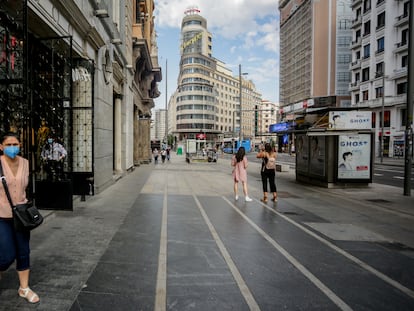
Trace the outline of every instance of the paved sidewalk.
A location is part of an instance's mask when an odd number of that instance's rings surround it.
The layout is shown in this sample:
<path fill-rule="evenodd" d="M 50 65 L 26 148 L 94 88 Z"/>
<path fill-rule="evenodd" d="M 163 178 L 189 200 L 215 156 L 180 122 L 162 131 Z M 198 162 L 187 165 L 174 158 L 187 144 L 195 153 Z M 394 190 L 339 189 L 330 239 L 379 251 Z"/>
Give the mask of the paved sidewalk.
<path fill-rule="evenodd" d="M 160 292 L 166 294 L 164 304 L 170 310 L 273 310 L 286 309 L 327 310 L 348 309 L 340 307 L 342 300 L 354 310 L 410 310 L 414 303 L 414 253 L 414 198 L 403 196 L 399 188 L 375 184 L 365 188 L 328 189 L 296 183 L 294 170 L 277 173 L 278 202 L 265 205 L 258 200 L 261 196 L 260 167 L 256 162 L 249 165 L 249 195 L 254 198 L 254 202 L 233 201 L 230 159 L 220 158 L 218 163 L 186 163 L 184 157 L 173 155 L 171 163 L 142 165 L 109 188 L 83 202 L 76 199 L 73 212 L 45 212 L 48 216 L 44 224 L 32 233 L 32 266 L 31 285 L 39 294 L 42 300 L 38 306 L 30 306 L 17 296 L 17 278 L 14 269 L 7 271 L 0 282 L 0 310 L 153 310 L 156 302 L 163 301 Z M 371 273 L 355 270 L 356 265 L 345 261 L 329 247 L 316 243 L 314 239 L 331 243 L 363 260 L 365 264 L 398 281 L 395 288 L 376 278 L 366 278 Z M 165 288 L 159 286 L 163 239 L 169 245 L 164 274 Z M 320 292 L 302 276 L 307 270 L 328 286 Z M 306 266 L 305 270 L 285 256 L 280 257 L 281 246 Z M 355 292 L 352 278 L 346 276 L 354 275 L 362 287 Z M 168 227 L 164 220 L 163 214 L 168 204 Z M 240 270 L 240 275 L 230 273 L 227 266 Z M 335 299 L 326 299 L 328 289 L 333 291 Z M 246 243 L 251 240 L 251 251 L 244 253 Z M 279 248 L 276 252 L 264 238 Z M 209 221 L 216 231 L 211 231 Z M 253 231 L 255 225 L 262 229 Z M 359 295 L 362 289 L 367 294 Z"/>

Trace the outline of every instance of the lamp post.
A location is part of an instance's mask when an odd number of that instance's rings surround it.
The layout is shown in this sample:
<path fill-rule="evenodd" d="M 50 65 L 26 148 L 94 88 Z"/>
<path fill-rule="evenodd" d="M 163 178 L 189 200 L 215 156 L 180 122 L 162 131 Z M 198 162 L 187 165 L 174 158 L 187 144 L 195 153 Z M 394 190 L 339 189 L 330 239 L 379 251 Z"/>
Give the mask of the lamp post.
<path fill-rule="evenodd" d="M 411 178 L 412 168 L 413 146 L 413 116 L 414 94 L 413 81 L 414 83 L 414 40 L 412 40 L 413 36 L 414 18 L 414 6 L 412 1 L 409 6 L 409 19 L 408 36 L 409 40 L 408 55 L 408 75 L 407 92 L 406 99 L 407 103 L 406 112 L 405 145 L 405 150 L 404 155 L 405 159 L 404 163 L 404 192 L 403 192 L 405 196 L 411 196 Z"/>
<path fill-rule="evenodd" d="M 243 138 L 242 131 L 242 75 L 246 75 L 249 73 L 242 73 L 241 68 L 241 64 L 239 64 L 239 122 L 240 126 L 239 131 L 239 144 L 240 144 Z"/>
<path fill-rule="evenodd" d="M 384 109 L 385 91 L 385 76 L 383 72 L 382 75 L 383 92 L 382 97 L 382 109 L 381 128 L 381 132 L 380 151 L 381 155 L 380 162 L 383 163 L 384 144 Z"/>

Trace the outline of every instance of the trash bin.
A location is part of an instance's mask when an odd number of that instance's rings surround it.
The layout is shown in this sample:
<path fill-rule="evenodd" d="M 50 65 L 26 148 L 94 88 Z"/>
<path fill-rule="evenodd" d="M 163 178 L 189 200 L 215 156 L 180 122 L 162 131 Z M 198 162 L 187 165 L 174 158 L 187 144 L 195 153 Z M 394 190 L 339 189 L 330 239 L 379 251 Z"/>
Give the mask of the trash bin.
<path fill-rule="evenodd" d="M 178 147 L 177 150 L 177 155 L 182 155 L 183 151 L 182 152 L 182 147 Z"/>

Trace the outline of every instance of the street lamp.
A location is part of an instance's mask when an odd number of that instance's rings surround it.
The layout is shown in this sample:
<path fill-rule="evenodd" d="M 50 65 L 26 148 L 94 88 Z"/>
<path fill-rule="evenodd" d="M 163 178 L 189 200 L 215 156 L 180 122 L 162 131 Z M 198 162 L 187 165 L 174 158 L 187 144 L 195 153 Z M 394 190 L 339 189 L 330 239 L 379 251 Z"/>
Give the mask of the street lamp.
<path fill-rule="evenodd" d="M 375 72 L 376 76 L 382 75 L 382 99 L 381 104 L 382 102 L 381 109 L 381 130 L 380 149 L 380 162 L 383 163 L 384 145 L 384 128 L 385 110 L 384 112 L 385 104 L 385 77 L 384 70 L 386 68 L 383 68 L 382 72 Z"/>
<path fill-rule="evenodd" d="M 246 75 L 249 73 L 242 73 L 241 68 L 241 64 L 239 64 L 239 125 L 240 123 L 239 132 L 239 143 L 240 145 L 243 137 L 242 132 L 242 75 Z"/>

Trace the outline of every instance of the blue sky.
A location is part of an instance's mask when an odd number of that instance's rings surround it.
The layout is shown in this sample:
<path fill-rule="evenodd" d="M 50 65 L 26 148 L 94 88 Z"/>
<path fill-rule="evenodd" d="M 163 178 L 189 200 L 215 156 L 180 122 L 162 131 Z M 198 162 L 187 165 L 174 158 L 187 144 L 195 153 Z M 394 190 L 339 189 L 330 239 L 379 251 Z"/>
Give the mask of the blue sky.
<path fill-rule="evenodd" d="M 198 7 L 201 16 L 207 19 L 207 26 L 213 37 L 213 56 L 226 64 L 226 67 L 233 71 L 233 75 L 238 76 L 238 67 L 241 63 L 243 73 L 248 72 L 246 78 L 253 81 L 258 92 L 262 94 L 262 99 L 278 102 L 279 98 L 279 16 L 277 0 L 191 0 L 155 0 L 155 18 L 157 37 L 159 63 L 162 68 L 163 80 L 158 86 L 162 94 L 155 101 L 155 109 L 165 108 L 167 92 L 167 101 L 176 89 L 179 69 L 180 51 L 179 52 L 181 23 L 185 10 L 191 7 Z M 166 93 L 166 80 L 168 81 Z"/>

